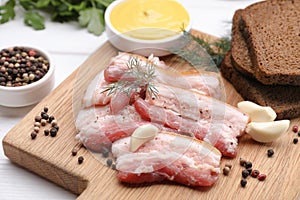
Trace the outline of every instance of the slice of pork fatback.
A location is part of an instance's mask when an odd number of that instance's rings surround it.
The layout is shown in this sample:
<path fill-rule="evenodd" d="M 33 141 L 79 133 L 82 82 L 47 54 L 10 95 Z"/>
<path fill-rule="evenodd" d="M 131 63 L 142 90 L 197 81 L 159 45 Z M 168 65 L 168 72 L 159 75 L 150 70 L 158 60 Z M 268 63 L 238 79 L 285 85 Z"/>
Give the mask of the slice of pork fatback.
<path fill-rule="evenodd" d="M 148 64 L 152 64 L 154 71 L 154 78 L 153 82 L 157 82 L 166 84 L 182 88 L 194 90 L 205 95 L 212 96 L 219 99 L 222 98 L 221 84 L 219 78 L 219 76 L 215 73 L 195 70 L 187 72 L 182 72 L 174 71 L 174 69 L 169 69 L 165 66 L 161 67 L 150 61 L 146 58 L 138 55 L 123 53 L 115 57 L 111 63 L 104 71 L 104 77 L 107 82 L 116 82 L 121 80 L 132 81 L 136 80 L 136 76 L 128 72 L 128 63 L 130 59 L 135 58 L 140 63 L 140 67 L 144 70 L 146 70 Z"/>
<path fill-rule="evenodd" d="M 116 159 L 116 167 L 118 171 L 118 177 L 119 181 L 123 182 L 136 184 L 148 182 L 155 182 L 167 180 L 190 186 L 211 186 L 217 181 L 220 170 L 220 165 L 221 153 L 214 147 L 202 141 L 188 137 L 172 133 L 160 131 L 153 140 L 148 141 L 135 152 L 130 152 L 130 137 L 124 138 L 113 143 L 112 148 L 113 155 Z"/>
<path fill-rule="evenodd" d="M 224 156 L 234 157 L 237 152 L 237 139 L 244 131 L 249 121 L 249 117 L 234 107 L 218 100 L 192 91 L 161 84 L 156 84 L 155 86 L 159 92 L 156 97 L 150 96 L 148 93 L 145 100 L 139 99 L 134 103 L 136 109 L 141 115 L 145 119 L 149 121 L 163 124 L 180 132 L 184 132 L 209 143 L 218 148 Z"/>
<path fill-rule="evenodd" d="M 149 123 L 149 122 L 142 120 L 139 114 L 135 110 L 133 106 L 127 106 L 117 114 L 110 114 L 110 110 L 109 105 L 105 106 L 99 106 L 87 108 L 80 111 L 75 122 L 76 128 L 78 129 L 78 133 L 76 137 L 78 139 L 90 150 L 99 152 L 104 147 L 110 147 L 112 142 L 117 140 L 131 135 L 135 129 L 144 124 Z"/>
<path fill-rule="evenodd" d="M 104 71 L 102 71 L 95 76 L 95 77 L 90 83 L 86 91 L 82 101 L 84 109 L 92 106 L 101 106 L 109 104 L 111 100 L 112 96 L 113 95 L 108 95 L 108 91 L 106 92 L 102 92 L 104 91 L 107 86 L 108 88 L 109 83 L 105 81 L 104 76 Z"/>
<path fill-rule="evenodd" d="M 142 119 L 133 106 L 129 105 L 125 107 L 117 113 L 111 115 L 110 104 L 105 106 L 98 106 L 86 108 L 81 110 L 78 114 L 75 123 L 75 125 L 78 131 L 76 138 L 82 142 L 87 149 L 98 152 L 102 152 L 101 151 L 103 147 L 110 148 L 111 144 L 115 141 L 125 137 L 131 136 L 135 129 L 142 125 L 150 123 L 150 122 Z M 163 130 L 167 131 L 172 130 L 161 125 L 162 124 L 151 123 L 156 126 L 159 130 Z"/>

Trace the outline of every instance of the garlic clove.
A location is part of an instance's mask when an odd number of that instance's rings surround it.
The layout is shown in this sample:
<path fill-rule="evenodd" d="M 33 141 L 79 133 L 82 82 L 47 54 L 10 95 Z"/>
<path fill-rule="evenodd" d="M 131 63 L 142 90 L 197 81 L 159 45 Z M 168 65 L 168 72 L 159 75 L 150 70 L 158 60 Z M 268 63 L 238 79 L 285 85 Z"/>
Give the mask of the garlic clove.
<path fill-rule="evenodd" d="M 156 135 L 158 131 L 158 128 L 155 126 L 151 124 L 147 124 L 141 126 L 136 129 L 135 130 L 131 136 L 130 143 L 130 151 L 134 152 L 135 151 L 142 145 L 147 142 L 155 138 Z"/>
<path fill-rule="evenodd" d="M 237 104 L 237 107 L 242 111 L 249 115 L 251 119 L 251 121 L 256 122 L 265 122 L 274 121 L 277 116 L 276 112 L 270 107 L 266 106 L 261 106 L 250 101 L 242 101 Z"/>
<path fill-rule="evenodd" d="M 288 129 L 290 124 L 290 121 L 288 120 L 279 120 L 281 121 L 263 122 L 251 122 L 247 125 L 246 129 L 246 133 L 247 133 L 255 140 L 259 142 L 266 143 L 271 142 L 278 138 L 281 134 L 285 133 Z"/>

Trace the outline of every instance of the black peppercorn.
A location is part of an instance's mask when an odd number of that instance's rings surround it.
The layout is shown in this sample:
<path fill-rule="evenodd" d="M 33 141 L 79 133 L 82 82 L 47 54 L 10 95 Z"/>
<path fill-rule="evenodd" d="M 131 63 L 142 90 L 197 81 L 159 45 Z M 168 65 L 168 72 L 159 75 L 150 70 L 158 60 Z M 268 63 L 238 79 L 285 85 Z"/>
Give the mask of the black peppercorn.
<path fill-rule="evenodd" d="M 81 164 L 82 164 L 84 160 L 83 156 L 79 156 L 78 159 L 78 163 Z"/>
<path fill-rule="evenodd" d="M 51 128 L 50 131 L 50 135 L 51 137 L 55 137 L 57 134 L 57 129 L 53 128 Z"/>
<path fill-rule="evenodd" d="M 252 167 L 252 163 L 249 161 L 248 160 L 245 164 L 245 168 L 248 169 Z"/>
<path fill-rule="evenodd" d="M 48 120 L 49 124 L 50 123 L 55 119 L 54 116 L 50 116 Z"/>
<path fill-rule="evenodd" d="M 107 158 L 109 155 L 109 151 L 106 147 L 102 147 L 101 151 L 102 155 L 103 158 Z"/>
<path fill-rule="evenodd" d="M 106 163 L 108 167 L 109 165 L 109 167 L 113 164 L 113 160 L 111 159 L 107 159 Z"/>
<path fill-rule="evenodd" d="M 116 165 L 114 164 L 112 164 L 111 167 L 113 170 L 116 170 Z"/>
<path fill-rule="evenodd" d="M 47 136 L 49 135 L 50 131 L 46 129 L 45 131 L 44 129 L 44 135 Z"/>
<path fill-rule="evenodd" d="M 44 109 L 43 109 L 46 114 L 48 111 L 48 107 L 44 107 Z"/>
<path fill-rule="evenodd" d="M 273 149 L 268 149 L 267 152 L 268 157 L 272 157 L 274 154 L 274 153 Z"/>
<path fill-rule="evenodd" d="M 242 187 L 245 187 L 247 183 L 247 180 L 246 179 L 242 179 L 240 183 Z"/>
<path fill-rule="evenodd" d="M 59 130 L 59 126 L 57 125 L 53 126 L 53 128 L 54 128 L 58 131 Z"/>
<path fill-rule="evenodd" d="M 48 120 L 49 117 L 48 114 L 47 114 L 44 112 L 42 112 L 41 115 L 42 119 Z"/>
<path fill-rule="evenodd" d="M 250 175 L 252 172 L 252 168 L 247 168 L 249 169 L 245 169 L 249 172 Z"/>
<path fill-rule="evenodd" d="M 242 172 L 242 176 L 243 178 L 247 178 L 249 175 L 250 174 L 248 170 L 243 170 Z"/>
<path fill-rule="evenodd" d="M 294 138 L 293 141 L 294 144 L 297 144 L 298 142 L 298 138 Z"/>
<path fill-rule="evenodd" d="M 31 138 L 32 140 L 36 138 L 37 134 L 34 132 L 31 133 Z"/>

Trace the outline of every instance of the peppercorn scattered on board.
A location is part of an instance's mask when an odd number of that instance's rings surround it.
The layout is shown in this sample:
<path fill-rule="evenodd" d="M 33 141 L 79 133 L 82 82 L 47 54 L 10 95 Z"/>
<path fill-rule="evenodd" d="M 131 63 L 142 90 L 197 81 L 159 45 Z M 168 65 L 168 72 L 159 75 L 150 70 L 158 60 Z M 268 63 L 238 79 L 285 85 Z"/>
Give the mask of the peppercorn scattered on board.
<path fill-rule="evenodd" d="M 108 65 L 110 58 L 117 54 L 117 50 L 107 42 L 96 51 L 73 73 L 59 86 L 41 102 L 7 134 L 3 141 L 5 155 L 13 162 L 63 187 L 73 193 L 78 194 L 78 199 L 150 199 L 200 199 L 249 199 L 298 199 L 300 195 L 300 144 L 294 144 L 293 139 L 299 136 L 291 130 L 294 125 L 300 125 L 300 118 L 292 120 L 288 131 L 274 142 L 267 144 L 257 143 L 247 135 L 242 136 L 239 140 L 238 155 L 232 159 L 222 158 L 219 179 L 212 187 L 192 188 L 167 182 L 137 186 L 132 186 L 119 183 L 116 176 L 117 172 L 99 161 L 88 151 L 84 148 L 79 149 L 76 156 L 72 155 L 72 150 L 79 142 L 74 138 L 77 132 L 74 123 L 75 118 L 80 108 L 81 99 L 89 83 L 98 72 Z M 49 108 L 48 112 L 54 116 L 60 128 L 55 137 L 45 136 L 42 129 L 33 140 L 30 136 L 33 129 L 34 120 L 35 116 L 40 114 L 45 106 Z M 266 175 L 266 179 L 262 181 L 252 177 L 247 177 L 247 183 L 246 187 L 241 187 L 242 172 L 245 168 L 240 165 L 240 158 L 251 161 L 253 170 L 258 170 Z M 227 81 L 223 79 L 226 95 L 226 102 L 235 106 L 243 99 Z M 167 64 L 187 70 L 174 55 L 163 58 Z M 192 33 L 213 40 L 214 37 L 195 31 Z M 230 171 L 224 175 L 221 170 L 226 166 L 231 165 Z M 274 155 L 268 157 L 268 149 L 274 149 Z"/>

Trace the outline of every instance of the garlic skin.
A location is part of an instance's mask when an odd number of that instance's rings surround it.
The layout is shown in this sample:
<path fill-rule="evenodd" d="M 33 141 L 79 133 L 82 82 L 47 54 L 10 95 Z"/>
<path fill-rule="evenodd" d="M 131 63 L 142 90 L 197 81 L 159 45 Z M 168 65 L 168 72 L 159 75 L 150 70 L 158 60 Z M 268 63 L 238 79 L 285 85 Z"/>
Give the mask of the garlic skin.
<path fill-rule="evenodd" d="M 237 106 L 240 110 L 249 115 L 252 122 L 269 122 L 274 121 L 277 116 L 276 112 L 270 107 L 266 106 L 261 106 L 250 101 L 242 101 L 237 104 Z"/>
<path fill-rule="evenodd" d="M 266 143 L 271 142 L 277 139 L 281 134 L 285 133 L 288 129 L 290 124 L 290 120 L 278 120 L 280 121 L 264 122 L 251 122 L 247 125 L 246 129 L 246 133 L 247 133 L 255 140 L 262 143 Z"/>
<path fill-rule="evenodd" d="M 155 126 L 151 124 L 147 124 L 141 126 L 136 129 L 135 130 L 131 136 L 130 141 L 130 151 L 133 152 L 137 150 L 140 146 L 149 141 L 155 138 L 155 137 L 158 132 L 158 128 Z"/>

